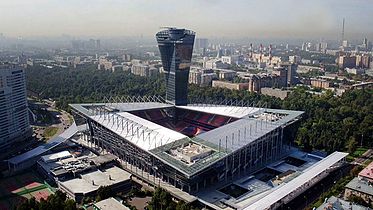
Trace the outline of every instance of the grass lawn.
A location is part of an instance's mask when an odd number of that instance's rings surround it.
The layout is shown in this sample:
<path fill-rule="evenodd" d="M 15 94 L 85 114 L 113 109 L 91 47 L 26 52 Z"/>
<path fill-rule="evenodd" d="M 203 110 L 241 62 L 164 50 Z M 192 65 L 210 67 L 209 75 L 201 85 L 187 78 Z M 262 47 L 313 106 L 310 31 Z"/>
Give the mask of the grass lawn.
<path fill-rule="evenodd" d="M 353 154 L 351 155 L 354 157 L 359 157 L 363 155 L 368 149 L 366 148 L 357 148 Z"/>
<path fill-rule="evenodd" d="M 44 131 L 44 137 L 46 138 L 50 138 L 56 134 L 58 130 L 58 129 L 57 127 L 49 126 L 51 127 L 47 127 Z"/>

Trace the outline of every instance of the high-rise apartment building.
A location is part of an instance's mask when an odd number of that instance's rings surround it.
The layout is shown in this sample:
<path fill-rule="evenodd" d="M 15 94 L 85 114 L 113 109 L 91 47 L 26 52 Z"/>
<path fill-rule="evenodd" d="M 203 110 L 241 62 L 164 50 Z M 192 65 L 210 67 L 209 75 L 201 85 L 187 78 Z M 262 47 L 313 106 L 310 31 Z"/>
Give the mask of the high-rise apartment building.
<path fill-rule="evenodd" d="M 208 39 L 206 38 L 196 38 L 195 43 L 195 49 L 198 50 L 203 49 L 207 49 L 208 45 Z"/>
<path fill-rule="evenodd" d="M 291 63 L 283 63 L 279 65 L 286 70 L 286 78 L 287 84 L 289 87 L 295 85 L 297 82 L 297 72 L 296 74 L 297 68 L 297 64 Z"/>
<path fill-rule="evenodd" d="M 29 121 L 28 112 L 28 108 L 26 94 L 25 71 L 20 67 L 16 65 L 12 64 L 0 64 L 0 151 L 5 149 L 15 142 L 24 140 L 31 136 L 32 132 Z"/>
<path fill-rule="evenodd" d="M 189 73 L 190 68 L 193 49 L 194 40 L 195 36 L 195 32 L 186 29 L 168 28 L 168 29 L 161 31 L 156 34 L 156 37 L 161 56 L 162 63 L 165 74 L 166 80 L 166 101 L 172 104 L 179 105 L 187 105 L 187 92 Z"/>
<path fill-rule="evenodd" d="M 343 69 L 346 68 L 355 68 L 356 66 L 356 56 L 342 55 L 344 56 L 339 56 L 338 61 L 339 68 Z"/>

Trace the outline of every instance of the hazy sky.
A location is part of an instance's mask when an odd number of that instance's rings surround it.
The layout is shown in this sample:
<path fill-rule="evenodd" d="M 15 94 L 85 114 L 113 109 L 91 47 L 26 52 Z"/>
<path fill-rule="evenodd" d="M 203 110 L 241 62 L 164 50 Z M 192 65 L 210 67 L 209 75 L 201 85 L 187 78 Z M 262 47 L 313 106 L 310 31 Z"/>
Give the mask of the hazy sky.
<path fill-rule="evenodd" d="M 185 27 L 196 31 L 199 37 L 236 37 L 293 38 L 311 37 L 316 38 L 321 37 L 328 38 L 340 36 L 342 24 L 342 18 L 346 17 L 346 38 L 354 38 L 366 36 L 373 38 L 373 0 L 185 0 L 181 1 L 177 0 L 0 0 L 0 33 L 9 36 L 58 36 L 62 34 L 67 34 L 75 36 L 109 37 L 124 36 L 152 36 L 158 31 L 160 26 L 170 26 Z"/>

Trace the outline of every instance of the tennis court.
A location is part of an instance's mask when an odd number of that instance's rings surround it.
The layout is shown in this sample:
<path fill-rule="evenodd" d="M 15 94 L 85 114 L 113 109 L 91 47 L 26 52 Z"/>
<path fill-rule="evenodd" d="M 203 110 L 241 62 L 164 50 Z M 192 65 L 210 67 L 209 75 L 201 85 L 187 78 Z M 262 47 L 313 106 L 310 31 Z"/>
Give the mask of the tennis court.
<path fill-rule="evenodd" d="M 0 180 L 0 210 L 4 210 L 13 209 L 14 205 L 18 205 L 25 200 L 30 198 L 35 197 L 38 202 L 41 198 L 46 199 L 49 195 L 53 194 L 54 189 L 51 189 L 49 185 L 44 182 L 35 172 L 29 172 L 21 174 L 14 176 L 5 178 Z"/>

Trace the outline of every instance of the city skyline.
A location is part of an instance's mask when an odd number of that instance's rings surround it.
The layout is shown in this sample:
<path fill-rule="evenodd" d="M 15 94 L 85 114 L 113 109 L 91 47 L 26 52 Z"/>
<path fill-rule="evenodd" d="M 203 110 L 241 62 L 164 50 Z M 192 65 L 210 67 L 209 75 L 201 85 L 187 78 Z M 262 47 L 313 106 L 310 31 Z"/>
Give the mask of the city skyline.
<path fill-rule="evenodd" d="M 163 26 L 186 27 L 198 32 L 197 37 L 216 37 L 239 38 L 246 37 L 269 38 L 312 38 L 341 39 L 342 19 L 346 19 L 345 39 L 359 39 L 363 37 L 373 38 L 373 29 L 368 27 L 373 21 L 369 16 L 373 8 L 373 2 L 366 0 L 350 1 L 352 0 L 308 1 L 301 2 L 293 0 L 276 1 L 268 0 L 261 1 L 257 0 L 246 1 L 238 0 L 233 3 L 226 0 L 210 1 L 212 0 L 200 1 L 194 0 L 185 2 L 177 1 L 147 2 L 146 0 L 128 1 L 111 0 L 107 1 L 94 0 L 88 3 L 82 0 L 74 1 L 38 0 L 28 1 L 17 0 L 13 1 L 4 1 L 0 3 L 0 18 L 4 21 L 0 22 L 1 33 L 9 37 L 56 36 L 67 34 L 74 36 L 112 37 L 129 36 L 139 36 L 150 37 Z"/>

